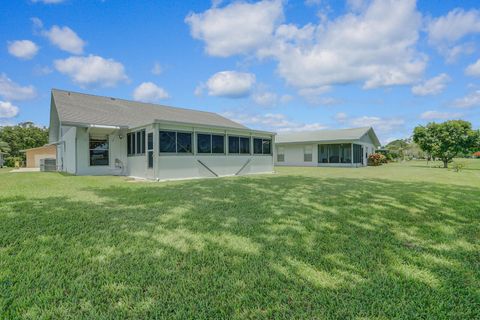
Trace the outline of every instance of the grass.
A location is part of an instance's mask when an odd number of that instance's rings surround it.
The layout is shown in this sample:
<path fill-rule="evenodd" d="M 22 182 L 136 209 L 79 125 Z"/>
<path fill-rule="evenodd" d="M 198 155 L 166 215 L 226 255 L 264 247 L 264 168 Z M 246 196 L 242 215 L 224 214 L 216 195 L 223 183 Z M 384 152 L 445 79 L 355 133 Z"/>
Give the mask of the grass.
<path fill-rule="evenodd" d="M 218 318 L 245 319 L 249 318 L 402 319 L 479 319 L 480 313 L 480 160 L 469 160 L 466 169 L 459 172 L 426 166 L 425 161 L 356 169 L 338 168 L 277 168 L 278 174 L 162 183 L 133 183 L 119 177 L 80 177 L 51 173 L 10 173 L 0 170 L 0 318 L 11 319 L 59 318 L 63 319 Z"/>

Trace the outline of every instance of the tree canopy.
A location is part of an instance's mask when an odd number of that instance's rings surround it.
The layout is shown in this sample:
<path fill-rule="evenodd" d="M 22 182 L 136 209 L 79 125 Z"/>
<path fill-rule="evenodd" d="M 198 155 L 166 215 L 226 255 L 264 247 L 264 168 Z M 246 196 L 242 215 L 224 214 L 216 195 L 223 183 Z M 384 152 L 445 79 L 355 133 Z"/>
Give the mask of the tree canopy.
<path fill-rule="evenodd" d="M 38 147 L 45 145 L 48 141 L 48 129 L 44 127 L 43 128 L 36 126 L 31 122 L 24 122 L 17 125 L 0 127 L 0 143 L 8 150 L 4 151 L 11 156 L 24 158 L 25 154 L 19 151 L 21 150 Z"/>
<path fill-rule="evenodd" d="M 442 160 L 446 169 L 449 163 L 456 156 L 463 153 L 468 153 L 479 147 L 480 141 L 480 130 L 473 130 L 470 122 L 459 120 L 452 120 L 441 123 L 430 122 L 427 126 L 417 126 L 414 130 L 413 141 L 418 144 L 421 149 L 430 155 L 438 158 Z"/>

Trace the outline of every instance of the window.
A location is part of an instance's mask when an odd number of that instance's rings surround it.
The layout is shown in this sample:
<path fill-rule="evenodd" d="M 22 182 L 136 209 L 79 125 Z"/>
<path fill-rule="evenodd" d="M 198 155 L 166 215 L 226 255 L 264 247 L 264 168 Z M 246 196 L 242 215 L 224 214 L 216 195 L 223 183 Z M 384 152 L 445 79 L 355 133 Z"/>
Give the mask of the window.
<path fill-rule="evenodd" d="M 351 163 L 351 144 L 342 144 L 340 147 L 341 163 Z"/>
<path fill-rule="evenodd" d="M 304 162 L 312 162 L 312 155 L 313 149 L 311 145 L 309 145 L 304 147 Z"/>
<path fill-rule="evenodd" d="M 197 153 L 211 153 L 211 135 L 207 134 L 197 134 Z"/>
<path fill-rule="evenodd" d="M 165 131 L 159 131 L 159 149 L 160 153 L 192 153 L 192 134 L 187 132 Z"/>
<path fill-rule="evenodd" d="M 360 163 L 362 163 L 362 149 L 361 145 L 355 144 L 353 144 L 353 162 L 357 164 Z"/>
<path fill-rule="evenodd" d="M 225 152 L 225 137 L 222 135 L 212 135 L 212 153 L 220 154 L 224 154 Z"/>
<path fill-rule="evenodd" d="M 319 145 L 319 163 L 328 163 L 328 145 Z"/>
<path fill-rule="evenodd" d="M 214 153 L 217 154 L 224 154 L 224 135 L 201 134 L 197 134 L 197 153 L 206 154 Z"/>
<path fill-rule="evenodd" d="M 232 154 L 250 154 L 250 138 L 248 137 L 230 136 L 228 137 L 229 145 L 229 153 Z"/>
<path fill-rule="evenodd" d="M 285 147 L 278 147 L 277 152 L 277 162 L 283 162 L 285 161 L 284 148 Z"/>
<path fill-rule="evenodd" d="M 148 168 L 153 168 L 153 133 L 151 132 L 147 134 L 148 139 L 147 146 L 148 164 Z"/>
<path fill-rule="evenodd" d="M 145 130 L 139 130 L 141 131 L 132 132 L 127 134 L 127 155 L 129 156 L 140 155 L 145 154 Z"/>
<path fill-rule="evenodd" d="M 254 154 L 264 154 L 268 155 L 271 154 L 271 139 L 254 138 Z"/>
<path fill-rule="evenodd" d="M 97 138 L 90 137 L 89 142 L 89 150 L 90 166 L 109 166 L 109 148 L 108 137 L 104 138 Z"/>

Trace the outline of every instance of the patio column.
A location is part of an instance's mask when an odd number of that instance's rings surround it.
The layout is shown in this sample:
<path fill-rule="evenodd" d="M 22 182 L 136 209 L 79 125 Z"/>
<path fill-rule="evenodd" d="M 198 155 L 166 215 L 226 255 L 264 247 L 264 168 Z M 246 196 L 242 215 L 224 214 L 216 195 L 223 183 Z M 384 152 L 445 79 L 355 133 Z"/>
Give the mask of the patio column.
<path fill-rule="evenodd" d="M 351 162 L 352 166 L 354 162 L 353 159 L 354 154 L 353 151 L 353 143 L 351 143 Z"/>

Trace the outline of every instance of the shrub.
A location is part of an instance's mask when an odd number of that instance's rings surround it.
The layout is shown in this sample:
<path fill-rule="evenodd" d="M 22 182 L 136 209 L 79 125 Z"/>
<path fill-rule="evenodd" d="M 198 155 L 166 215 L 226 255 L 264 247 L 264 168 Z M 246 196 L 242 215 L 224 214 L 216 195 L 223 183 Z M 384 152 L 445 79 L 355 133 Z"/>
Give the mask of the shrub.
<path fill-rule="evenodd" d="M 383 155 L 379 153 L 373 153 L 368 156 L 368 165 L 371 166 L 378 166 L 384 163 L 387 163 L 387 158 Z"/>
<path fill-rule="evenodd" d="M 452 165 L 453 170 L 456 172 L 460 172 L 465 166 L 465 164 L 460 162 L 454 162 Z"/>

